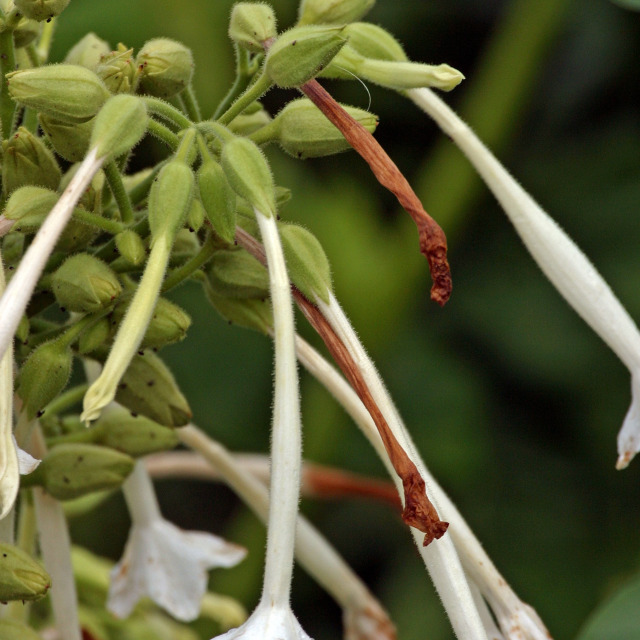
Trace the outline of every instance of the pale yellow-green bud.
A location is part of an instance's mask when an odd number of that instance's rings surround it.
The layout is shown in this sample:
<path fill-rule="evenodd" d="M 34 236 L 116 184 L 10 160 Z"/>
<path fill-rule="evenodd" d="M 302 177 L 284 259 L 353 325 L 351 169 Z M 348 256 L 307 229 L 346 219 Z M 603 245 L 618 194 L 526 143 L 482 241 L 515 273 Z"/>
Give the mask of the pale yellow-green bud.
<path fill-rule="evenodd" d="M 176 235 L 171 254 L 170 265 L 176 265 L 180 264 L 197 253 L 200 249 L 200 245 L 197 234 L 186 228 L 181 228 Z"/>
<path fill-rule="evenodd" d="M 265 267 L 246 251 L 238 249 L 234 250 L 220 250 L 214 254 L 208 274 L 209 283 L 214 293 L 221 296 L 235 298 L 250 298 L 267 299 L 269 295 L 269 277 Z"/>
<path fill-rule="evenodd" d="M 106 264 L 97 258 L 87 253 L 82 253 L 71 256 L 57 269 L 52 278 L 52 289 L 59 305 L 67 310 L 82 313 L 89 313 L 98 311 L 110 305 L 120 295 L 122 288 L 117 276 Z"/>
<path fill-rule="evenodd" d="M 24 48 L 33 42 L 36 38 L 40 36 L 41 30 L 41 24 L 36 21 L 27 18 L 23 18 L 13 31 L 14 41 L 16 49 Z"/>
<path fill-rule="evenodd" d="M 196 233 L 200 230 L 206 217 L 206 213 L 202 204 L 198 198 L 194 197 L 191 202 L 191 205 L 186 220 L 186 225 L 189 231 Z"/>
<path fill-rule="evenodd" d="M 108 90 L 115 94 L 122 93 L 134 93 L 137 86 L 139 73 L 133 54 L 133 48 L 128 49 L 121 43 L 119 42 L 117 50 L 102 56 L 95 70 L 97 75 L 103 80 Z"/>
<path fill-rule="evenodd" d="M 4 192 L 7 194 L 24 185 L 37 185 L 54 190 L 58 187 L 61 176 L 61 171 L 51 152 L 39 138 L 35 136 L 26 128 L 20 127 L 10 138 L 2 143 L 4 153 L 2 163 L 2 180 Z"/>
<path fill-rule="evenodd" d="M 302 0 L 299 11 L 299 24 L 344 24 L 358 20 L 364 16 L 375 4 L 375 0 Z"/>
<path fill-rule="evenodd" d="M 90 144 L 91 148 L 96 147 L 98 156 L 116 157 L 128 152 L 140 141 L 145 134 L 148 120 L 146 108 L 144 102 L 141 98 L 124 94 L 120 94 L 110 98 L 99 111 L 95 119 Z"/>
<path fill-rule="evenodd" d="M 14 100 L 43 114 L 70 123 L 86 122 L 96 114 L 110 95 L 103 83 L 93 71 L 79 65 L 55 64 L 12 72 L 6 75 L 9 93 Z"/>
<path fill-rule="evenodd" d="M 20 622 L 9 619 L 0 619 L 0 637 L 4 640 L 41 640 L 41 636 L 38 634 L 31 628 Z"/>
<path fill-rule="evenodd" d="M 70 500 L 97 491 L 118 488 L 131 472 L 135 463 L 132 457 L 107 447 L 81 443 L 58 444 L 49 451 L 36 470 L 27 476 L 23 484 L 33 485 L 40 484 L 57 500 Z"/>
<path fill-rule="evenodd" d="M 78 350 L 80 354 L 85 355 L 91 353 L 107 344 L 111 334 L 111 327 L 108 318 L 102 318 L 82 332 L 78 341 Z"/>
<path fill-rule="evenodd" d="M 0 542 L 0 602 L 6 602 L 10 600 L 37 600 L 45 595 L 51 586 L 51 578 L 41 565 L 28 554 L 16 546 Z M 5 640 L 6 636 L 2 635 L 2 639 Z"/>
<path fill-rule="evenodd" d="M 235 117 L 228 125 L 229 130 L 236 135 L 241 136 L 246 136 L 263 127 L 268 124 L 272 119 L 270 114 L 264 109 L 262 108 L 251 113 L 246 110 L 241 114 Z"/>
<path fill-rule="evenodd" d="M 295 27 L 281 34 L 269 50 L 265 60 L 265 70 L 270 79 L 277 85 L 283 88 L 299 87 L 316 76 L 326 67 L 346 43 L 342 27 L 318 26 L 309 26 Z"/>
<path fill-rule="evenodd" d="M 149 196 L 148 216 L 151 235 L 154 242 L 161 236 L 166 235 L 173 241 L 178 231 L 183 227 L 193 198 L 195 183 L 195 177 L 191 168 L 183 161 L 175 159 L 166 164 L 160 171 L 151 188 Z"/>
<path fill-rule="evenodd" d="M 38 21 L 48 20 L 61 14 L 68 4 L 70 0 L 14 0 L 14 4 L 19 11 L 28 18 Z"/>
<path fill-rule="evenodd" d="M 226 297 L 215 294 L 209 284 L 205 282 L 205 291 L 207 298 L 216 311 L 229 323 L 254 330 L 266 335 L 273 326 L 273 318 L 270 300 L 263 300 L 252 298 L 239 299 Z"/>
<path fill-rule="evenodd" d="M 436 88 L 445 91 L 449 91 L 456 87 L 464 78 L 463 74 L 446 64 L 432 65 L 410 62 L 399 62 L 369 59 L 365 59 L 358 67 L 358 75 L 365 79 L 385 87 L 398 90 L 426 87 Z"/>
<path fill-rule="evenodd" d="M 33 419 L 52 400 L 65 388 L 71 373 L 73 358 L 72 351 L 64 341 L 58 339 L 41 344 L 33 351 L 23 365 L 19 375 L 18 393 L 24 403 L 29 419 Z"/>
<path fill-rule="evenodd" d="M 110 45 L 104 40 L 100 38 L 94 33 L 90 32 L 85 36 L 69 50 L 64 60 L 65 63 L 82 66 L 94 71 L 98 66 L 102 58 L 110 53 L 111 49 Z"/>
<path fill-rule="evenodd" d="M 267 216 L 275 213 L 276 209 L 274 186 L 272 174 L 266 159 L 258 147 L 252 142 L 245 138 L 236 138 L 224 144 L 221 159 L 221 164 L 229 184 L 236 193 Z"/>
<path fill-rule="evenodd" d="M 141 414 L 162 425 L 174 427 L 186 425 L 191 418 L 192 414 L 186 399 L 180 391 L 174 378 L 169 370 L 159 357 L 148 350 L 143 354 L 134 356 L 118 387 L 115 400 L 136 414 Z"/>
<path fill-rule="evenodd" d="M 262 53 L 264 49 L 263 43 L 277 36 L 276 19 L 275 14 L 271 6 L 262 3 L 248 2 L 241 2 L 234 5 L 231 14 L 228 35 L 238 45 L 255 53 Z"/>
<path fill-rule="evenodd" d="M 161 98 L 168 98 L 182 91 L 191 83 L 194 67 L 192 51 L 181 43 L 165 38 L 157 38 L 147 41 L 139 52 L 135 61 L 141 72 L 140 87 L 142 92 Z"/>
<path fill-rule="evenodd" d="M 344 34 L 348 39 L 348 47 L 352 49 L 362 56 L 366 58 L 394 61 L 409 61 L 402 46 L 388 31 L 374 24 L 365 22 L 355 22 L 345 26 L 344 30 Z"/>
<path fill-rule="evenodd" d="M 19 188 L 12 192 L 3 213 L 6 219 L 17 221 L 13 227 L 13 231 L 28 232 L 38 228 L 60 196 L 53 191 L 42 187 L 28 185 Z"/>
<path fill-rule="evenodd" d="M 146 253 L 143 241 L 137 233 L 130 228 L 121 232 L 115 236 L 115 241 L 116 247 L 121 256 L 134 266 L 138 266 L 143 263 L 146 257 Z"/>
<path fill-rule="evenodd" d="M 288 153 L 298 158 L 318 157 L 338 153 L 352 148 L 342 134 L 319 110 L 308 98 L 301 98 L 288 103 L 276 117 L 272 123 L 252 136 L 253 141 L 260 142 L 274 140 Z M 378 118 L 367 111 L 353 107 L 342 105 L 343 109 L 370 132 L 375 131 L 378 123 Z"/>
<path fill-rule="evenodd" d="M 40 113 L 39 120 L 42 129 L 51 143 L 55 151 L 64 159 L 70 162 L 79 162 L 84 159 L 88 150 L 95 117 L 86 122 L 73 124 Z"/>
<path fill-rule="evenodd" d="M 2 260 L 6 269 L 10 266 L 16 266 L 23 256 L 25 244 L 25 237 L 23 233 L 19 232 L 12 232 L 4 236 L 2 243 Z"/>
<path fill-rule="evenodd" d="M 229 183 L 221 166 L 215 161 L 209 159 L 204 161 L 197 173 L 197 180 L 200 197 L 204 210 L 216 233 L 227 243 L 233 243 L 235 235 L 237 199 L 236 195 Z"/>
<path fill-rule="evenodd" d="M 143 416 L 133 417 L 130 412 L 122 407 L 107 410 L 92 429 L 96 431 L 96 437 L 95 442 L 134 457 L 138 457 L 161 451 L 172 449 L 178 445 L 179 439 L 175 430 L 159 424 Z"/>
<path fill-rule="evenodd" d="M 327 257 L 320 243 L 312 233 L 303 227 L 292 224 L 279 224 L 279 231 L 287 266 L 287 271 L 292 281 L 305 297 L 314 303 L 316 296 L 328 304 L 329 300 L 329 295 L 332 290 L 330 267 Z"/>

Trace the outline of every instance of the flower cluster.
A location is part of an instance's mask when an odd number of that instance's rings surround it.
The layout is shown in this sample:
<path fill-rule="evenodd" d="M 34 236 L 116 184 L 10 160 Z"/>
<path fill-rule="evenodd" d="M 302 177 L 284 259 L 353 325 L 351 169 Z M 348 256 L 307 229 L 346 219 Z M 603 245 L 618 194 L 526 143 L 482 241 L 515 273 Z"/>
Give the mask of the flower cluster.
<path fill-rule="evenodd" d="M 70 0 L 13 0 L 0 6 L 0 57 L 4 60 L 0 109 L 3 136 L 0 292 L 0 471 L 1 601 L 32 601 L 50 594 L 52 608 L 43 616 L 10 615 L 0 619 L 1 637 L 37 637 L 25 620 L 64 639 L 133 637 L 143 627 L 148 638 L 195 637 L 189 622 L 206 615 L 219 623 L 223 639 L 308 639 L 289 606 L 294 557 L 343 607 L 346 638 L 392 640 L 396 632 L 383 608 L 320 533 L 297 513 L 303 460 L 297 360 L 329 389 L 371 441 L 398 488 L 404 522 L 409 526 L 459 640 L 550 637 L 539 616 L 513 593 L 423 462 L 380 377 L 333 293 L 330 266 L 321 245 L 309 230 L 280 219 L 279 208 L 291 193 L 277 184 L 261 147 L 274 142 L 294 158 L 314 158 L 354 149 L 414 220 L 433 283 L 431 298 L 444 306 L 452 290 L 444 232 L 425 210 L 405 177 L 372 135 L 379 121 L 371 112 L 337 103 L 322 85 L 322 78 L 366 79 L 414 100 L 461 147 L 495 194 L 543 272 L 631 370 L 633 402 L 620 432 L 618 468 L 626 466 L 640 447 L 640 333 L 606 284 L 568 236 L 543 212 L 431 89 L 452 90 L 464 76 L 447 64 L 429 65 L 410 61 L 398 41 L 382 27 L 361 21 L 375 0 L 302 0 L 296 25 L 279 33 L 273 9 L 262 2 L 240 2 L 233 7 L 228 30 L 238 61 L 236 82 L 210 118 L 203 117 L 193 90 L 194 57 L 185 45 L 162 37 L 148 41 L 137 53 L 123 44 L 113 47 L 92 33 L 80 40 L 59 64 L 46 60 L 55 20 Z M 229 453 L 192 425 L 189 403 L 158 351 L 185 338 L 192 320 L 164 294 L 187 280 L 201 283 L 203 296 L 226 321 L 271 336 L 275 354 L 269 490 Z M 208 570 L 240 563 L 247 551 L 208 532 L 183 531 L 163 518 L 142 457 L 175 448 L 180 443 L 200 453 L 268 526 L 264 579 L 261 599 L 248 619 L 236 602 L 207 592 Z M 95 509 L 106 494 L 122 489 L 133 523 L 122 559 L 115 566 L 71 545 L 62 502 Z M 345 378 L 295 334 L 294 304 L 321 337 Z M 127 170 L 132 151 L 148 135 L 165 146 L 165 157 L 134 174 Z M 297 89 L 301 95 L 272 116 L 260 101 L 271 88 Z M 28 555 L 38 535 L 42 563 Z M 13 539 L 16 515 L 21 533 L 18 543 Z"/>

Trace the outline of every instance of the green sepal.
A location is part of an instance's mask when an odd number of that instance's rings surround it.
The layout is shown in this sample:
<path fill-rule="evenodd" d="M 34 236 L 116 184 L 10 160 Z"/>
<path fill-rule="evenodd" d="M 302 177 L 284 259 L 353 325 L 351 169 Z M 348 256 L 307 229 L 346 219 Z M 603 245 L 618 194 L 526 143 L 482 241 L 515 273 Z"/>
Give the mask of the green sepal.
<path fill-rule="evenodd" d="M 190 232 L 197 233 L 202 227 L 207 216 L 201 201 L 196 196 L 192 199 L 185 223 L 187 228 Z"/>
<path fill-rule="evenodd" d="M 248 2 L 240 2 L 234 5 L 231 14 L 228 34 L 232 41 L 238 45 L 254 53 L 262 53 L 264 49 L 263 43 L 277 36 L 277 27 L 276 17 L 272 7 L 264 3 Z"/>
<path fill-rule="evenodd" d="M 49 189 L 37 186 L 28 185 L 19 188 L 12 192 L 6 205 L 3 214 L 5 218 L 16 221 L 11 230 L 22 232 L 29 232 L 38 229 L 59 198 L 59 194 Z"/>
<path fill-rule="evenodd" d="M 355 22 L 345 26 L 344 34 L 348 39 L 348 47 L 354 50 L 360 55 L 366 58 L 393 61 L 407 61 L 409 60 L 401 44 L 390 33 L 380 26 L 366 22 Z"/>
<path fill-rule="evenodd" d="M 120 383 L 115 398 L 117 402 L 126 407 L 135 414 L 141 414 L 162 425 L 171 427 L 184 426 L 192 418 L 192 413 L 186 399 L 181 392 L 173 376 L 161 359 L 149 350 L 140 355 L 134 356 Z"/>
<path fill-rule="evenodd" d="M 352 22 L 361 18 L 374 6 L 376 0 L 302 0 L 299 10 L 299 25 L 310 24 L 343 24 Z"/>
<path fill-rule="evenodd" d="M 211 266 L 208 272 L 209 285 L 214 293 L 219 296 L 242 299 L 247 298 L 267 299 L 269 295 L 269 277 L 266 268 L 246 251 L 238 249 L 234 250 L 222 250 L 215 252 L 211 262 Z"/>
<path fill-rule="evenodd" d="M 0 601 L 5 602 L 13 600 L 33 601 L 46 595 L 51 585 L 51 579 L 49 575 L 41 565 L 22 549 L 8 543 L 0 542 Z M 1 634 L 2 639 L 5 640 L 6 636 Z"/>
<path fill-rule="evenodd" d="M 108 318 L 102 318 L 83 331 L 78 340 L 78 352 L 82 355 L 90 354 L 101 347 L 107 345 L 111 335 L 111 327 Z"/>
<path fill-rule="evenodd" d="M 208 283 L 205 283 L 205 291 L 207 298 L 216 311 L 230 324 L 234 324 L 239 326 L 257 331 L 263 334 L 268 335 L 273 326 L 273 318 L 270 300 L 265 300 L 248 298 L 242 299 L 232 298 L 216 295 L 212 290 Z"/>
<path fill-rule="evenodd" d="M 114 94 L 125 93 L 134 93 L 137 87 L 139 76 L 139 72 L 134 60 L 132 47 L 128 49 L 120 42 L 116 51 L 111 51 L 101 57 L 99 63 L 95 69 L 96 73 L 103 81 L 108 90 Z"/>
<path fill-rule="evenodd" d="M 139 52 L 136 59 L 136 65 L 140 70 L 140 89 L 143 93 L 162 98 L 169 98 L 179 93 L 191 83 L 194 67 L 193 56 L 191 50 L 182 44 L 167 38 L 156 38 L 146 42 Z"/>
<path fill-rule="evenodd" d="M 229 183 L 221 166 L 212 159 L 202 164 L 197 173 L 197 181 L 200 198 L 208 219 L 217 235 L 226 242 L 233 243 L 235 235 L 237 200 L 236 194 Z"/>
<path fill-rule="evenodd" d="M 82 123 L 72 123 L 66 122 L 54 117 L 43 114 L 39 114 L 38 119 L 42 129 L 51 143 L 56 153 L 69 162 L 79 162 L 83 160 L 88 150 L 95 118 Z"/>

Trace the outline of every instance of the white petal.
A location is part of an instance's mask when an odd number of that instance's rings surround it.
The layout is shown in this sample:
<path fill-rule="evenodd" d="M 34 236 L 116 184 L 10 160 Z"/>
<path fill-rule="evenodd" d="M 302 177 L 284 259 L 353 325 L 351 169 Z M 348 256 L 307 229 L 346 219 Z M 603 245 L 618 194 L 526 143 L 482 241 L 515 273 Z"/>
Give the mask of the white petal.
<path fill-rule="evenodd" d="M 388 616 L 385 611 L 380 608 L 376 601 L 372 598 L 367 608 L 347 608 L 344 610 L 343 623 L 345 634 L 345 640 L 395 640 L 396 636 L 396 631 Z"/>
<path fill-rule="evenodd" d="M 626 415 L 617 439 L 618 457 L 616 468 L 619 470 L 626 468 L 635 455 L 640 451 L 640 381 L 634 376 L 632 376 L 632 400 L 631 405 Z"/>
<path fill-rule="evenodd" d="M 202 532 L 186 532 L 164 520 L 155 520 L 148 526 L 133 526 L 123 556 L 112 572 L 107 608 L 115 615 L 122 618 L 128 616 L 140 598 L 147 596 L 179 620 L 188 621 L 195 619 L 199 613 L 201 600 L 206 590 L 208 569 L 216 567 L 230 567 L 239 562 L 247 552 L 242 548 L 210 534 Z"/>
<path fill-rule="evenodd" d="M 41 460 L 35 458 L 18 446 L 14 437 L 13 441 L 16 448 L 19 471 L 20 475 L 27 475 L 33 472 L 37 468 L 41 461 Z"/>

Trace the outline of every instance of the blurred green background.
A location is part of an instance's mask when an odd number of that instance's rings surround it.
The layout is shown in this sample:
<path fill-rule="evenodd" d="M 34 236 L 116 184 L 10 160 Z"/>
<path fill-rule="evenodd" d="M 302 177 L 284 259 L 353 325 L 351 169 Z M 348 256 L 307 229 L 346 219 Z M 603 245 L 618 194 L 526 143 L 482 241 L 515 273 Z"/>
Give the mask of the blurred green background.
<path fill-rule="evenodd" d="M 281 213 L 284 218 L 305 223 L 320 238 L 332 262 L 336 292 L 380 370 L 430 468 L 448 490 L 497 565 L 521 597 L 537 609 L 556 640 L 574 638 L 593 609 L 640 570 L 640 461 L 623 472 L 615 472 L 615 438 L 629 404 L 629 377 L 625 368 L 564 302 L 537 269 L 499 208 L 449 141 L 413 105 L 394 94 L 370 85 L 371 109 L 382 118 L 377 135 L 448 235 L 455 290 L 444 310 L 430 302 L 427 264 L 418 254 L 415 228 L 354 154 L 301 163 L 268 149 L 278 183 L 291 188 L 294 196 Z M 386 27 L 402 41 L 412 59 L 456 66 L 468 79 L 445 99 L 461 111 L 521 182 L 587 252 L 634 318 L 640 318 L 640 215 L 639 89 L 638 76 L 639 14 L 605 0 L 379 0 L 368 19 Z M 235 451 L 267 451 L 271 384 L 271 345 L 261 336 L 229 326 L 217 318 L 196 287 L 184 286 L 173 297 L 193 314 L 194 323 L 187 341 L 164 351 L 193 407 L 195 422 Z M 401 640 L 448 640 L 454 637 L 409 535 L 396 514 L 383 505 L 349 500 L 330 504 L 304 500 L 302 508 L 365 579 L 391 613 Z M 225 33 L 231 0 L 73 0 L 60 20 L 51 58 L 58 60 L 89 29 L 111 42 L 139 48 L 150 36 L 169 36 L 192 46 L 196 62 L 196 91 L 208 116 L 233 81 L 233 52 Z M 251 547 L 250 558 L 234 570 L 213 572 L 211 587 L 240 598 L 250 610 L 259 595 L 264 531 L 227 489 L 195 483 L 162 482 L 159 487 L 164 513 L 181 526 L 213 530 Z M 385 473 L 368 445 L 326 393 L 303 373 L 302 396 L 306 458 L 375 476 Z M 293 605 L 307 632 L 317 640 L 341 637 L 340 611 L 305 574 L 296 572 Z M 75 537 L 98 552 L 118 558 L 129 526 L 121 501 L 114 500 L 104 536 L 88 518 L 73 525 Z M 340 100 L 366 108 L 370 98 L 360 83 L 325 83 Z M 282 29 L 295 21 L 296 0 L 273 0 Z M 275 111 L 295 92 L 272 92 L 265 103 Z M 299 330 L 318 345 L 301 318 Z M 617 638 L 640 638 L 639 629 Z"/>

